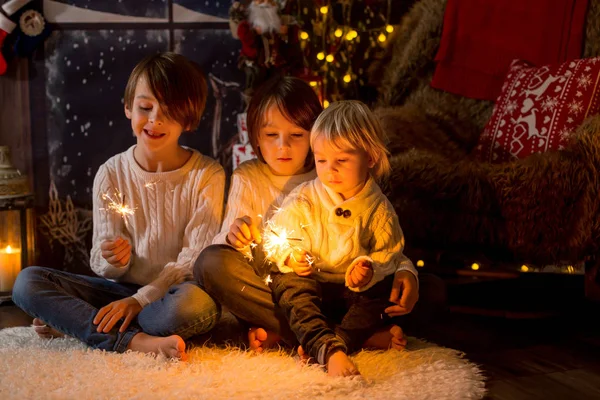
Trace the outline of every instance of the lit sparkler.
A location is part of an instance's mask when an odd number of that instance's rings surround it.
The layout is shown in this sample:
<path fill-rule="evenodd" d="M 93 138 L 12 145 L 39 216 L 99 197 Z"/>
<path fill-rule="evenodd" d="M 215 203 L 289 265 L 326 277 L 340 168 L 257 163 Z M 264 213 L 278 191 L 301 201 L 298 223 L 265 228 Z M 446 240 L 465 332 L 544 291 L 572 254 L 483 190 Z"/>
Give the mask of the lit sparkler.
<path fill-rule="evenodd" d="M 132 208 L 125 204 L 125 196 L 116 190 L 112 195 L 108 193 L 102 194 L 102 199 L 106 201 L 108 205 L 103 209 L 121 215 L 126 225 L 127 222 L 126 217 L 134 214 L 136 208 Z"/>
<path fill-rule="evenodd" d="M 263 235 L 263 249 L 268 259 L 269 258 L 292 250 L 291 257 L 294 257 L 294 251 L 299 252 L 306 250 L 294 244 L 295 243 L 304 241 L 304 239 L 300 237 L 294 237 L 294 230 L 288 231 L 287 229 L 278 227 L 271 220 L 267 222 L 267 227 Z M 311 266 L 312 266 L 316 258 L 308 253 L 304 253 L 305 261 Z M 304 229 L 307 225 L 302 225 L 300 229 Z"/>
<path fill-rule="evenodd" d="M 292 245 L 292 242 L 300 242 L 304 239 L 296 237 L 293 237 L 293 230 L 289 231 L 286 229 L 277 227 L 271 220 L 267 222 L 267 226 L 263 234 L 263 249 L 268 259 L 278 254 L 281 254 L 290 250 L 301 250 L 301 249 Z"/>
<path fill-rule="evenodd" d="M 292 250 L 291 257 L 294 257 L 293 251 L 301 252 L 304 250 L 299 246 L 294 243 L 304 242 L 303 237 L 294 237 L 294 230 L 289 231 L 285 228 L 279 227 L 271 220 L 267 220 L 262 233 L 262 248 L 266 256 L 265 262 L 277 255 Z M 251 250 L 259 246 L 253 241 L 250 245 L 250 250 L 245 255 L 248 260 L 253 261 Z M 306 252 L 305 257 L 306 262 L 312 266 L 316 258 Z M 272 214 L 275 215 L 281 212 L 282 208 L 276 207 Z M 301 224 L 299 229 L 303 230 L 311 224 Z M 266 276 L 265 283 L 270 280 L 270 276 Z M 257 216 L 262 219 L 264 215 L 258 214 Z"/>

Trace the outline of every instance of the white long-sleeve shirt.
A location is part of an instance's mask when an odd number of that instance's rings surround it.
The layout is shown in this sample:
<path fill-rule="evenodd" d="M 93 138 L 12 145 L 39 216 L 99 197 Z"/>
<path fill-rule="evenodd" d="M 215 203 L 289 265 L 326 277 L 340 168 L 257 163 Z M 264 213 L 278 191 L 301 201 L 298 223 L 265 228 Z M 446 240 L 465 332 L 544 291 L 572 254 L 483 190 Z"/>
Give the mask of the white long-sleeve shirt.
<path fill-rule="evenodd" d="M 279 176 L 273 175 L 268 166 L 257 159 L 253 159 L 240 164 L 233 173 L 228 197 L 226 210 L 221 231 L 214 239 L 213 244 L 228 244 L 226 240 L 231 225 L 235 219 L 248 215 L 255 221 L 267 220 L 280 205 L 284 199 L 295 187 L 316 177 L 316 173 L 314 169 L 304 174 L 289 176 Z M 247 247 L 239 250 L 245 253 L 249 251 Z"/>
<path fill-rule="evenodd" d="M 93 241 L 90 264 L 92 269 L 97 275 L 120 282 L 136 283 L 142 286 L 133 297 L 143 306 L 161 298 L 171 286 L 193 278 L 193 264 L 203 248 L 210 244 L 219 229 L 222 217 L 225 175 L 222 167 L 215 161 L 194 150 L 188 161 L 180 169 L 164 172 L 149 172 L 142 169 L 134 159 L 134 145 L 126 151 L 111 158 L 99 168 L 94 180 L 93 193 Z M 114 267 L 102 257 L 100 246 L 104 240 L 114 240 L 118 235 L 128 240 L 132 246 L 132 254 L 129 264 L 123 267 Z M 135 209 L 134 214 L 123 216 L 108 209 L 108 201 L 103 199 L 103 194 L 108 194 L 116 201 Z"/>
<path fill-rule="evenodd" d="M 366 290 L 389 275 L 402 270 L 409 270 L 418 280 L 418 274 L 411 261 L 403 254 L 404 238 L 397 216 L 392 205 L 371 177 L 363 189 L 352 198 L 345 200 L 337 193 L 329 189 L 318 179 L 304 183 L 291 192 L 282 205 L 281 210 L 273 216 L 272 221 L 276 229 L 283 228 L 293 236 L 303 240 L 293 242 L 293 247 L 305 250 L 315 258 L 312 276 L 321 281 L 343 283 L 347 286 L 349 273 L 360 260 L 367 260 L 371 262 L 374 274 L 370 282 L 363 287 L 350 289 L 357 292 Z M 284 248 L 269 257 L 284 274 L 294 271 L 284 264 L 293 249 Z"/>

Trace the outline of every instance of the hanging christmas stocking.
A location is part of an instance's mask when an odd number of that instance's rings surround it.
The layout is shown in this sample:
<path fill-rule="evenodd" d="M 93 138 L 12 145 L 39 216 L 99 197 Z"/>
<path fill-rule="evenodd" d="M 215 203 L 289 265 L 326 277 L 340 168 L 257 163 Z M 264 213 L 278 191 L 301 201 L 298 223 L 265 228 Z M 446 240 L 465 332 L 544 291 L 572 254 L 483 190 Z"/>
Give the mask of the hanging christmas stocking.
<path fill-rule="evenodd" d="M 50 29 L 47 25 L 40 8 L 41 2 L 32 2 L 32 0 L 10 0 L 2 5 L 3 11 L 17 24 L 17 28 L 15 32 L 16 37 L 13 48 L 15 54 L 22 57 L 26 57 L 32 54 L 35 49 L 47 38 L 50 33 Z"/>
<path fill-rule="evenodd" d="M 0 12 L 0 75 L 2 75 L 6 72 L 7 66 L 6 60 L 3 55 L 3 46 L 6 36 L 12 32 L 16 25 L 10 20 L 2 14 Z"/>

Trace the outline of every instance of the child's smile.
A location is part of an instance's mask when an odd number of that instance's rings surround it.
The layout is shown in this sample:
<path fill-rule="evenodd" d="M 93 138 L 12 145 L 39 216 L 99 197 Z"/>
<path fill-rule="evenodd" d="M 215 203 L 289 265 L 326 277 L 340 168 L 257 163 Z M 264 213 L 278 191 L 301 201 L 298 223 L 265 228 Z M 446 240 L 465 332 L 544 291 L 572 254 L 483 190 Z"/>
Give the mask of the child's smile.
<path fill-rule="evenodd" d="M 165 136 L 167 134 L 147 129 L 143 129 L 144 134 L 148 136 L 150 138 L 154 140 L 159 139 Z"/>
<path fill-rule="evenodd" d="M 138 140 L 138 145 L 145 147 L 147 151 L 154 152 L 177 148 L 178 144 L 178 140 L 183 128 L 177 121 L 171 120 L 166 116 L 162 109 L 160 104 L 152 92 L 147 83 L 145 78 L 140 78 L 136 86 L 132 109 L 125 109 L 127 117 L 131 119 L 132 129 Z"/>

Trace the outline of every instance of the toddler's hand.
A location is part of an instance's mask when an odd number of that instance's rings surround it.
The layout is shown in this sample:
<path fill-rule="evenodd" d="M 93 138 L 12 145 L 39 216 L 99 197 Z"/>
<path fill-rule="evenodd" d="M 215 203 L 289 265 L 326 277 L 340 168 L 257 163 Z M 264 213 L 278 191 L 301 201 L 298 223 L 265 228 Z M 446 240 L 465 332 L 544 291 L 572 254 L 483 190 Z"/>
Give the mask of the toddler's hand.
<path fill-rule="evenodd" d="M 350 272 L 349 277 L 349 287 L 354 288 L 359 288 L 364 286 L 370 282 L 374 274 L 371 262 L 367 260 L 361 260 L 356 264 Z"/>
<path fill-rule="evenodd" d="M 243 217 L 235 219 L 233 223 L 230 226 L 230 230 L 227 236 L 227 242 L 237 248 L 242 248 L 248 245 L 252 242 L 260 243 L 262 239 L 258 228 L 250 216 L 247 215 Z"/>
<path fill-rule="evenodd" d="M 131 255 L 131 245 L 128 240 L 118 237 L 114 240 L 106 240 L 102 242 L 100 246 L 101 252 L 102 257 L 110 264 L 118 268 L 126 266 L 129 263 Z"/>
<path fill-rule="evenodd" d="M 293 250 L 292 254 L 288 258 L 285 264 L 289 267 L 299 276 L 307 276 L 311 275 L 312 271 L 312 265 L 308 263 L 307 258 L 307 252 L 303 250 Z"/>

